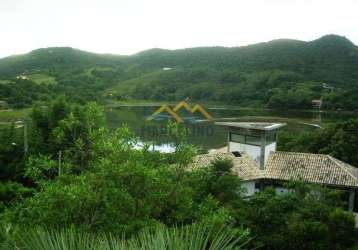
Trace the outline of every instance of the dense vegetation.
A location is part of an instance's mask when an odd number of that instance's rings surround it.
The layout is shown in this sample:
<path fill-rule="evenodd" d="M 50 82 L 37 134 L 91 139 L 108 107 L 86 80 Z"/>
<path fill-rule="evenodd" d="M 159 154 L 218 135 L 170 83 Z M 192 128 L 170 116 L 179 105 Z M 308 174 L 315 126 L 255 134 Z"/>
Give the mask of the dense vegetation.
<path fill-rule="evenodd" d="M 212 162 L 205 168 L 193 169 L 191 163 L 197 148 L 187 144 L 180 125 L 168 124 L 175 143 L 175 152 L 168 154 L 153 152 L 148 145 L 135 150 L 138 140 L 129 128 L 124 126 L 114 131 L 107 129 L 103 108 L 93 101 L 141 99 L 171 101 L 189 97 L 196 100 L 281 109 L 311 109 L 311 100 L 323 98 L 325 109 L 358 109 L 358 48 L 346 39 L 336 36 L 327 36 L 312 42 L 281 40 L 239 48 L 197 48 L 171 51 L 156 49 L 125 57 L 93 54 L 69 48 L 53 48 L 37 50 L 25 55 L 0 59 L 0 107 L 32 107 L 28 119 L 23 122 L 0 126 L 0 249 L 139 249 L 197 249 L 198 243 L 206 249 L 350 249 L 358 245 L 358 234 L 352 213 L 346 211 L 345 193 L 300 183 L 286 183 L 292 191 L 278 196 L 270 187 L 248 199 L 237 176 L 232 174 L 232 162 L 221 159 Z M 350 120 L 331 125 L 324 129 L 298 135 L 282 131 L 279 135 L 279 150 L 329 154 L 358 167 L 358 120 Z"/>
<path fill-rule="evenodd" d="M 140 237 L 139 232 L 154 231 L 159 227 L 169 230 L 178 226 L 189 226 L 197 223 L 212 228 L 214 235 L 224 227 L 232 239 L 240 239 L 236 242 L 228 241 L 238 247 L 244 243 L 244 248 L 281 249 L 349 249 L 357 244 L 357 232 L 354 228 L 354 214 L 345 211 L 346 204 L 341 201 L 342 192 L 296 183 L 287 183 L 293 191 L 279 196 L 270 187 L 249 199 L 245 198 L 238 177 L 231 172 L 232 162 L 221 159 L 214 161 L 205 168 L 192 169 L 190 164 L 196 152 L 195 148 L 183 140 L 181 127 L 173 124 L 168 125 L 173 132 L 176 148 L 174 153 L 166 154 L 151 151 L 148 146 L 138 150 L 133 148 L 138 140 L 126 126 L 111 132 L 106 129 L 105 117 L 102 108 L 93 102 L 82 105 L 68 103 L 63 97 L 47 104 L 35 106 L 27 123 L 29 144 L 28 150 L 24 152 L 23 129 L 13 126 L 1 128 L 0 162 L 1 166 L 0 201 L 0 222 L 4 229 L 0 232 L 0 241 L 6 247 L 17 246 L 30 247 L 25 244 L 55 244 L 59 241 L 67 245 L 66 231 L 72 228 L 90 236 L 83 237 L 94 242 L 110 235 L 118 241 L 123 234 L 130 244 Z M 357 128 L 358 121 L 350 121 L 330 130 L 344 137 L 345 130 L 340 128 Z M 327 132 L 326 142 L 333 135 Z M 33 236 L 33 241 L 25 240 Z M 216 238 L 209 238 L 211 243 Z M 28 228 L 39 228 L 34 231 Z"/>
<path fill-rule="evenodd" d="M 195 100 L 220 102 L 228 104 L 285 109 L 307 109 L 312 107 L 311 100 L 323 98 L 324 109 L 338 109 L 357 110 L 358 86 L 358 48 L 344 37 L 330 35 L 311 42 L 306 42 L 291 40 L 280 40 L 243 47 L 231 48 L 216 47 L 184 49 L 171 51 L 158 49 L 149 50 L 130 56 L 99 55 L 68 48 L 53 48 L 37 50 L 25 55 L 0 59 L 0 100 L 8 101 L 12 106 L 22 106 L 60 94 L 64 94 L 73 100 L 83 102 L 107 98 L 118 100 L 140 99 L 157 100 L 180 100 L 189 97 Z M 20 84 L 8 84 L 17 82 L 15 78 L 25 76 L 27 81 Z M 33 86 L 36 82 L 42 86 L 37 89 Z M 31 87 L 31 94 L 28 93 Z"/>

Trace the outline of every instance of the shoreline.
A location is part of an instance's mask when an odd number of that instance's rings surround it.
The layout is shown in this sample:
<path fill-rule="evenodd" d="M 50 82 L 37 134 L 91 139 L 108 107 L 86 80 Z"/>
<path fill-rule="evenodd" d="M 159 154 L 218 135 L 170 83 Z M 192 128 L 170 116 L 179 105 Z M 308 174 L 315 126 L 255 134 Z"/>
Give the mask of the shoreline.
<path fill-rule="evenodd" d="M 266 111 L 289 112 L 313 113 L 326 113 L 357 114 L 358 116 L 358 111 L 350 110 L 326 110 L 304 109 L 274 109 L 262 107 L 250 107 L 248 106 L 238 107 L 238 105 L 226 104 L 213 103 L 209 103 L 201 102 L 200 104 L 205 107 L 209 110 L 245 110 Z M 171 106 L 174 106 L 178 103 L 176 102 L 153 101 L 140 100 L 136 101 L 130 101 L 126 102 L 110 103 L 104 104 L 104 108 L 110 108 L 133 107 L 158 107 L 164 104 Z"/>

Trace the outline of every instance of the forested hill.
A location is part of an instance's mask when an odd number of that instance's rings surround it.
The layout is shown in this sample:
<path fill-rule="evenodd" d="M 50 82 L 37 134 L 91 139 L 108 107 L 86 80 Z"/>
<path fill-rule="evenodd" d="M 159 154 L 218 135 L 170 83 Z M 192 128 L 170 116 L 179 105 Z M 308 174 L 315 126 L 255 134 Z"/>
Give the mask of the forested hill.
<path fill-rule="evenodd" d="M 51 48 L 35 50 L 27 54 L 0 59 L 0 100 L 5 100 L 12 104 L 16 104 L 19 98 L 25 97 L 27 101 L 20 105 L 27 105 L 32 102 L 54 94 L 64 93 L 76 99 L 84 100 L 102 97 L 124 100 L 128 99 L 179 100 L 189 97 L 195 100 L 220 102 L 245 106 L 257 106 L 261 107 L 306 109 L 311 107 L 311 100 L 322 98 L 325 109 L 358 109 L 358 47 L 344 37 L 329 35 L 310 42 L 284 39 L 242 47 L 229 48 L 219 47 L 205 47 L 175 50 L 152 49 L 130 56 L 101 55 L 68 48 Z"/>
<path fill-rule="evenodd" d="M 54 73 L 63 74 L 61 73 L 67 74 L 68 72 L 81 70 L 98 65 L 105 66 L 107 65 L 111 67 L 120 64 L 124 56 L 118 56 L 104 55 L 87 52 L 71 48 L 72 47 L 52 47 L 54 48 L 37 49 L 27 54 L 12 56 L 6 58 L 0 59 L 0 74 L 3 76 L 12 76 L 20 74 L 24 72 L 45 71 L 54 71 Z"/>

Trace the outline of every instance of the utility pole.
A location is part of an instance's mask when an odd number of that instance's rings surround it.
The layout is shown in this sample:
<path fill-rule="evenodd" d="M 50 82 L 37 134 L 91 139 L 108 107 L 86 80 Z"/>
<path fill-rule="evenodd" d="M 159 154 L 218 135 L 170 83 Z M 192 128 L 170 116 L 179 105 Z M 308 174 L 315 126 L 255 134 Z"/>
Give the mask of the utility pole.
<path fill-rule="evenodd" d="M 16 130 L 18 128 L 23 128 L 23 141 L 24 153 L 24 157 L 26 157 L 28 152 L 28 133 L 26 120 L 24 119 L 25 120 L 20 120 L 15 122 L 16 127 L 15 125 Z"/>
<path fill-rule="evenodd" d="M 60 150 L 58 154 L 58 174 L 60 177 L 61 173 L 61 167 L 62 155 L 62 151 Z"/>
<path fill-rule="evenodd" d="M 28 138 L 27 133 L 28 135 L 27 130 L 27 124 L 25 120 L 23 121 L 24 131 L 24 150 L 25 158 L 28 152 Z"/>

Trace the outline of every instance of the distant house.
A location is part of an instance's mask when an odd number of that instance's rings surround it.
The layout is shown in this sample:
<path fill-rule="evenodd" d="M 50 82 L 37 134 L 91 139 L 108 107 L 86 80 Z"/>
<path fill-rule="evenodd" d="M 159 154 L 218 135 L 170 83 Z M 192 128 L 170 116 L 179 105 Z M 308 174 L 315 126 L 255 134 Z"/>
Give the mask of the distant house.
<path fill-rule="evenodd" d="M 320 99 L 314 99 L 316 100 L 312 100 L 312 107 L 315 109 L 319 109 L 319 111 L 322 107 L 323 101 Z"/>
<path fill-rule="evenodd" d="M 15 78 L 17 79 L 26 80 L 29 78 L 25 75 L 20 75 Z"/>
<path fill-rule="evenodd" d="M 233 161 L 234 166 L 233 170 L 241 179 L 246 190 L 246 195 L 251 196 L 256 192 L 260 192 L 265 186 L 273 186 L 278 193 L 284 193 L 288 191 L 283 184 L 291 180 L 298 180 L 313 184 L 317 184 L 343 190 L 347 192 L 348 200 L 348 209 L 353 212 L 355 201 L 355 194 L 358 188 L 358 169 L 333 157 L 328 155 L 291 152 L 284 152 L 276 151 L 277 138 L 276 135 L 277 130 L 285 124 L 273 123 L 247 123 L 221 122 L 217 125 L 225 126 L 228 131 L 228 147 L 206 154 L 196 156 L 194 160 L 193 166 L 198 167 L 208 166 L 213 159 L 220 158 L 229 159 Z"/>

